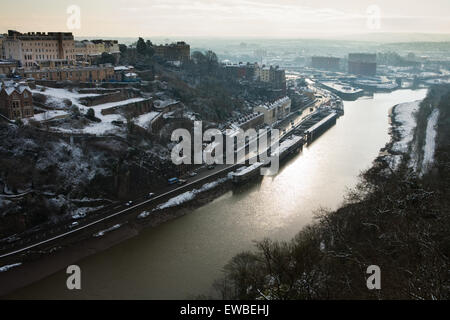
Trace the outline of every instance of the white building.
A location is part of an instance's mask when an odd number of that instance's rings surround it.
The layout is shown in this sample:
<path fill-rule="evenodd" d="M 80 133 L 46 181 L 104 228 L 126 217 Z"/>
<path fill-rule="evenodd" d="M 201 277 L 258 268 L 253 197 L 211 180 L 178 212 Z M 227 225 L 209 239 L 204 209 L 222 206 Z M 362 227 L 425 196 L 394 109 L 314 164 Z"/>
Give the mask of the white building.
<path fill-rule="evenodd" d="M 284 118 L 290 113 L 291 107 L 291 99 L 286 96 L 270 104 L 266 104 L 260 105 L 254 108 L 254 112 L 259 112 L 264 114 L 264 122 L 269 125 L 270 125 L 279 120 Z"/>
<path fill-rule="evenodd" d="M 23 67 L 29 68 L 32 67 L 37 66 L 44 61 L 66 61 L 70 63 L 75 62 L 75 53 L 74 38 L 72 33 L 51 32 L 47 33 L 37 32 L 21 33 L 10 29 L 7 36 L 3 40 L 3 52 L 4 58 L 19 61 Z"/>

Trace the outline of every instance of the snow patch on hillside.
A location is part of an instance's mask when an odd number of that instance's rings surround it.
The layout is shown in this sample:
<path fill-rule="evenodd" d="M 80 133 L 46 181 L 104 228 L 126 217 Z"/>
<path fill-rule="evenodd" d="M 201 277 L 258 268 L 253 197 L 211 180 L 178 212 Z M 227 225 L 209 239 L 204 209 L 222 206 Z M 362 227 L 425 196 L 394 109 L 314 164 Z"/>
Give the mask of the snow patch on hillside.
<path fill-rule="evenodd" d="M 414 131 L 416 124 L 415 114 L 419 109 L 421 100 L 412 102 L 402 103 L 396 106 L 393 111 L 393 120 L 397 125 L 393 127 L 393 132 L 397 133 L 397 136 L 394 136 L 395 141 L 393 142 L 390 155 L 386 156 L 386 160 L 392 170 L 396 170 L 402 162 L 403 155 L 407 153 L 410 145 L 413 139 Z"/>
<path fill-rule="evenodd" d="M 436 142 L 437 131 L 436 130 L 437 123 L 439 116 L 439 110 L 435 108 L 428 119 L 426 134 L 426 138 L 424 148 L 423 150 L 424 154 L 421 173 L 424 174 L 432 164 L 434 162 L 434 158 Z"/>
<path fill-rule="evenodd" d="M 153 211 L 155 211 L 175 207 L 192 200 L 199 194 L 210 190 L 230 179 L 229 174 L 227 177 L 216 180 L 216 181 L 204 184 L 201 188 L 192 190 L 181 194 L 177 196 L 170 199 L 166 202 L 157 206 Z"/>
<path fill-rule="evenodd" d="M 0 267 L 0 272 L 5 272 L 11 269 L 19 266 L 23 264 L 21 263 L 17 263 L 13 264 L 7 265 Z"/>
<path fill-rule="evenodd" d="M 415 114 L 419 109 L 420 104 L 420 100 L 417 101 L 399 104 L 395 109 L 395 121 L 401 124 L 396 130 L 400 135 L 400 139 L 394 143 L 393 147 L 393 151 L 401 152 L 406 153 L 410 144 L 413 139 L 413 135 L 416 124 Z"/>

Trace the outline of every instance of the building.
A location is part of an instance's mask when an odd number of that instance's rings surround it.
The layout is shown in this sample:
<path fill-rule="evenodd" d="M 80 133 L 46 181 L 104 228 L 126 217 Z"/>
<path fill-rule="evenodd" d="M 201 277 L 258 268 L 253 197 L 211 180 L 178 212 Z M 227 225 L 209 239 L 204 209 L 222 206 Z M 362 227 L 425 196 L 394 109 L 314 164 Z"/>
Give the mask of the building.
<path fill-rule="evenodd" d="M 285 93 L 286 89 L 286 79 L 285 70 L 281 69 L 277 66 L 278 67 L 273 68 L 271 75 L 271 83 L 274 89 L 282 89 Z"/>
<path fill-rule="evenodd" d="M 72 33 L 52 32 L 47 33 L 35 32 L 21 33 L 13 30 L 9 30 L 7 36 L 3 40 L 4 58 L 11 60 L 15 60 L 19 62 L 22 67 L 29 68 L 39 67 L 40 63 L 44 61 L 67 61 L 68 64 L 73 64 L 75 61 L 75 52 L 74 37 Z"/>
<path fill-rule="evenodd" d="M 7 118 L 11 120 L 15 120 L 25 118 L 34 117 L 34 112 L 32 94 L 28 86 L 22 85 L 12 82 L 0 82 L 0 113 Z"/>
<path fill-rule="evenodd" d="M 376 54 L 358 53 L 349 54 L 348 65 L 348 73 L 352 74 L 364 76 L 372 76 L 372 77 L 376 75 L 377 69 Z"/>
<path fill-rule="evenodd" d="M 100 54 L 107 51 L 106 50 L 105 45 L 103 40 L 92 40 L 91 42 L 94 44 L 96 52 L 99 54 Z"/>
<path fill-rule="evenodd" d="M 286 96 L 270 104 L 265 104 L 258 106 L 254 108 L 254 112 L 258 112 L 264 114 L 264 123 L 270 125 L 277 121 L 286 117 L 290 113 L 291 107 L 291 99 Z"/>
<path fill-rule="evenodd" d="M 134 66 L 118 66 L 114 67 L 115 76 L 115 80 L 121 82 L 127 79 L 127 75 L 131 74 L 137 75 L 135 72 L 135 70 Z"/>
<path fill-rule="evenodd" d="M 329 71 L 338 71 L 340 68 L 340 58 L 334 57 L 314 56 L 313 56 L 311 60 L 311 66 L 316 69 L 319 69 Z"/>
<path fill-rule="evenodd" d="M 273 67 L 274 66 L 264 66 L 264 65 L 255 72 L 257 80 L 271 85 L 273 89 L 281 89 L 286 90 L 286 81 L 285 70 L 281 69 L 277 66 Z"/>
<path fill-rule="evenodd" d="M 335 94 L 344 100 L 349 101 L 353 101 L 364 95 L 364 90 L 359 88 L 355 88 L 347 84 L 343 83 L 336 82 L 330 81 L 323 81 L 319 83 L 319 85 L 327 90 L 328 90 Z"/>
<path fill-rule="evenodd" d="M 238 118 L 231 121 L 230 127 L 233 128 L 239 128 L 245 131 L 251 129 L 256 129 L 260 127 L 264 124 L 264 116 L 262 113 L 258 112 L 254 112 L 247 114 L 243 115 Z"/>
<path fill-rule="evenodd" d="M 4 39 L 6 38 L 5 35 L 1 35 L 0 33 L 0 59 L 5 59 L 3 44 Z"/>
<path fill-rule="evenodd" d="M 90 56 L 99 54 L 96 46 L 93 42 L 86 40 L 82 40 L 84 41 L 75 41 L 75 53 L 77 61 L 87 61 Z"/>
<path fill-rule="evenodd" d="M 18 66 L 16 61 L 0 60 L 0 75 L 4 75 L 7 76 L 16 71 Z"/>
<path fill-rule="evenodd" d="M 252 81 L 254 80 L 256 75 L 256 70 L 260 68 L 259 67 L 257 63 L 251 64 L 252 63 L 243 64 L 245 63 L 241 63 L 237 64 L 226 64 L 224 65 L 225 71 L 228 77 L 236 79 L 244 79 Z"/>
<path fill-rule="evenodd" d="M 270 74 L 271 68 L 269 67 L 263 66 L 265 67 L 260 68 L 259 75 L 259 80 L 262 82 L 266 82 L 266 83 L 270 82 Z"/>
<path fill-rule="evenodd" d="M 256 63 L 249 63 L 245 64 L 241 63 L 237 64 L 224 63 L 223 67 L 227 76 L 234 79 L 249 80 L 247 81 L 257 82 L 264 87 L 276 93 L 277 96 L 282 96 L 286 95 L 286 79 L 285 70 L 281 69 L 277 66 L 269 66 L 263 65 L 261 66 Z"/>
<path fill-rule="evenodd" d="M 120 51 L 119 44 L 117 40 L 91 40 L 93 41 L 84 40 L 82 41 L 75 41 L 75 54 L 77 62 L 87 62 L 90 64 L 97 59 L 104 53 L 108 53 L 114 55 L 117 63 L 120 55 Z"/>
<path fill-rule="evenodd" d="M 160 45 L 154 46 L 155 54 L 169 61 L 179 61 L 184 62 L 189 61 L 190 57 L 190 45 L 184 42 L 178 42 L 176 43 L 168 44 L 164 45 Z"/>
<path fill-rule="evenodd" d="M 113 80 L 115 79 L 115 74 L 114 67 L 110 65 L 100 66 L 78 67 L 56 68 L 37 70 L 27 70 L 23 71 L 23 77 L 28 78 L 33 78 L 36 80 L 61 81 L 86 82 L 103 82 Z"/>

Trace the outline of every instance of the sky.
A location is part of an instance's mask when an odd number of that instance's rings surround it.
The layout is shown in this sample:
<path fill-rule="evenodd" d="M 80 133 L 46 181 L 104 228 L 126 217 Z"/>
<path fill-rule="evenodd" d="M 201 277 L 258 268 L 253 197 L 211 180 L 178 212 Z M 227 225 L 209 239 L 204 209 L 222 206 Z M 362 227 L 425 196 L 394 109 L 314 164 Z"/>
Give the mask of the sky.
<path fill-rule="evenodd" d="M 298 38 L 317 37 L 330 37 L 348 34 L 381 33 L 391 32 L 400 33 L 450 33 L 450 0 L 429 0 L 425 1 L 405 0 L 39 0 L 1 0 L 0 9 L 0 34 L 11 28 L 22 32 L 35 31 L 71 31 L 77 36 L 95 37 L 99 36 L 118 37 L 218 37 Z"/>

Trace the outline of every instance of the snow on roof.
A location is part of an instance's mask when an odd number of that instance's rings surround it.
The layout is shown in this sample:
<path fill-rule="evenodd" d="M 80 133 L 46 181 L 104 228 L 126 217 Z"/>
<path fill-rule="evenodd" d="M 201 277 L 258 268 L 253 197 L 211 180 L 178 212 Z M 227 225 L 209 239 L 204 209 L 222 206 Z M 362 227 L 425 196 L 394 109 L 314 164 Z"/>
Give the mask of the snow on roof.
<path fill-rule="evenodd" d="M 273 110 L 271 109 L 277 108 L 286 103 L 291 100 L 290 99 L 290 98 L 286 96 L 270 104 L 265 104 L 258 106 L 264 108 L 268 110 Z"/>
<path fill-rule="evenodd" d="M 21 94 L 26 90 L 30 92 L 31 94 L 31 92 L 30 88 L 22 83 L 16 83 L 12 81 L 6 81 L 8 82 L 4 82 L 4 84 L 0 82 L 0 92 L 3 88 L 8 96 L 12 94 L 15 91 Z"/>
<path fill-rule="evenodd" d="M 130 68 L 126 66 L 118 66 L 113 69 L 116 71 L 128 71 Z"/>

